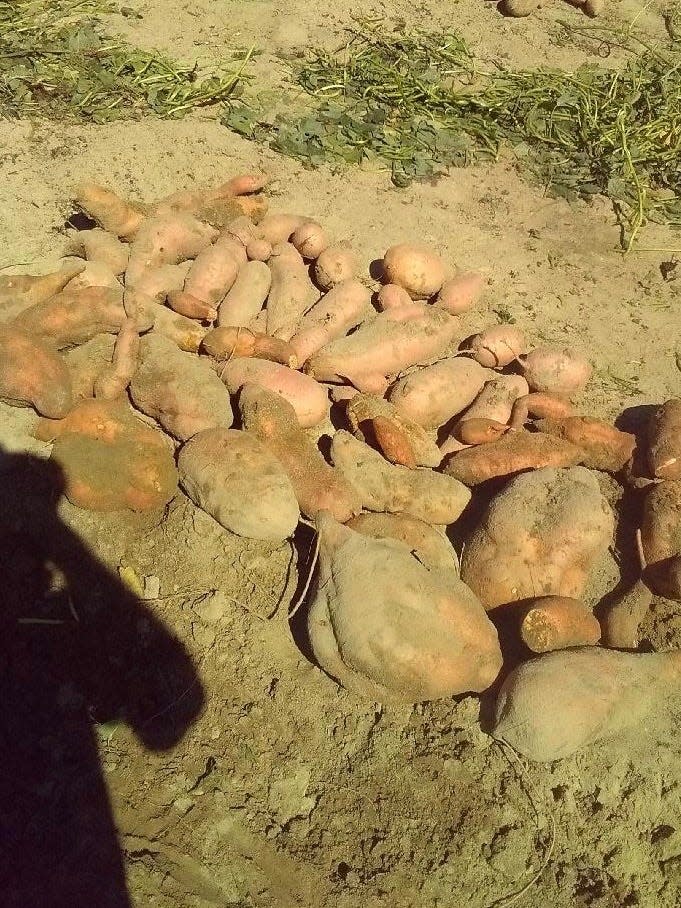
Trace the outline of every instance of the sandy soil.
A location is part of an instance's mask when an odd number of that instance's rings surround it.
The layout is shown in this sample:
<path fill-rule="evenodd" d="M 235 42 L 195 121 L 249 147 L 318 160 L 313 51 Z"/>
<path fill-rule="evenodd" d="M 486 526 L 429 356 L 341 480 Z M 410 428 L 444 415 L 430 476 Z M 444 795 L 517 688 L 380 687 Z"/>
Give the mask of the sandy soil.
<path fill-rule="evenodd" d="M 343 691 L 308 661 L 299 631 L 285 616 L 310 539 L 276 548 L 232 537 L 179 494 L 164 515 L 94 517 L 62 502 L 59 516 L 113 572 L 160 579 L 160 591 L 144 607 L 184 641 L 205 689 L 205 706 L 174 750 L 151 752 L 124 722 L 98 728 L 98 746 L 126 866 L 131 905 L 164 908 L 201 908 L 205 905 L 440 908 L 500 906 L 532 880 L 551 847 L 547 868 L 516 904 L 531 908 L 580 906 L 672 908 L 681 904 L 681 773 L 678 726 L 651 724 L 627 740 L 598 746 L 555 765 L 521 768 L 479 727 L 479 700 L 443 701 L 405 709 L 383 709 Z M 393 242 L 416 237 L 432 244 L 449 262 L 483 271 L 490 283 L 482 306 L 464 321 L 467 335 L 500 316 L 514 318 L 534 342 L 570 341 L 588 351 L 598 367 L 583 406 L 588 413 L 607 418 L 679 395 L 678 322 L 681 282 L 664 279 L 660 266 L 672 252 L 644 252 L 622 257 L 614 217 L 606 202 L 574 205 L 547 197 L 523 181 L 508 162 L 458 171 L 437 183 L 396 190 L 383 172 L 312 172 L 232 135 L 206 114 L 178 122 L 145 121 L 82 128 L 23 122 L 0 124 L 0 266 L 27 262 L 44 269 L 63 252 L 70 187 L 81 177 L 108 183 L 123 193 L 149 199 L 191 185 L 211 185 L 236 172 L 261 167 L 273 175 L 272 208 L 312 215 L 355 247 L 366 265 Z M 355 5 L 342 1 L 329 12 L 314 12 L 299 0 L 236 2 L 128 0 L 142 18 L 113 16 L 111 26 L 139 45 L 160 47 L 186 59 L 215 60 L 229 41 L 289 52 L 311 41 L 335 44 Z M 456 4 L 385 2 L 383 10 L 414 22 L 429 17 L 460 27 L 478 54 L 522 65 L 576 66 L 588 51 L 552 42 L 550 24 L 560 17 L 580 22 L 579 14 L 558 0 L 530 20 L 504 20 L 486 0 L 460 0 Z M 2 405 L 0 409 L 0 444 L 44 456 L 50 448 L 31 439 L 34 416 Z M 658 600 L 645 627 L 646 644 L 661 648 L 681 645 L 681 624 L 670 602 Z M 642 22 L 653 33 L 661 31 L 660 5 L 609 1 L 609 17 Z M 678 236 L 651 226 L 642 239 L 643 248 L 679 250 Z M 276 84 L 282 70 L 267 53 L 256 70 L 264 88 Z"/>

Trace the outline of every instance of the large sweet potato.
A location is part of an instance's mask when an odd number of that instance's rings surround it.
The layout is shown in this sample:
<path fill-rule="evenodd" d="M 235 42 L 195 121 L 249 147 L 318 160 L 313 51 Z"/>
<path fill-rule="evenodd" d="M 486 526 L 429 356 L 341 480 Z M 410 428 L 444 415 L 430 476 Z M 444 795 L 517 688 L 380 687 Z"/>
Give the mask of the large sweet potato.
<path fill-rule="evenodd" d="M 60 356 L 48 345 L 29 333 L 11 325 L 0 326 L 0 399 L 16 405 L 31 405 L 41 414 L 50 418 L 60 418 L 66 415 L 73 403 L 72 384 L 68 368 Z"/>

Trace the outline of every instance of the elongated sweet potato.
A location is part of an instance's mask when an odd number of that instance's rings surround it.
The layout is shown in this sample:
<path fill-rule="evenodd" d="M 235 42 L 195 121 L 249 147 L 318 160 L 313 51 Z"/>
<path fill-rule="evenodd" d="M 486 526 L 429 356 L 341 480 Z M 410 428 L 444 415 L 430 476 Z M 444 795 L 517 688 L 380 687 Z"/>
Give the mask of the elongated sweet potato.
<path fill-rule="evenodd" d="M 577 415 L 574 407 L 570 401 L 565 397 L 545 392 L 532 392 L 523 398 L 527 408 L 528 416 L 536 418 L 561 419 Z"/>
<path fill-rule="evenodd" d="M 310 358 L 305 371 L 319 380 L 341 383 L 350 382 L 363 392 L 383 394 L 389 384 L 389 377 L 411 366 L 424 363 L 444 352 L 458 330 L 458 320 L 444 311 L 424 304 L 413 304 L 408 307 L 390 309 L 365 322 L 350 336 L 333 341 Z"/>
<path fill-rule="evenodd" d="M 194 296 L 184 291 L 173 291 L 167 295 L 167 304 L 173 311 L 185 317 L 205 321 L 213 322 L 217 317 L 217 309 L 209 303 L 204 302 L 198 299 Z"/>
<path fill-rule="evenodd" d="M 437 428 L 448 422 L 473 402 L 487 381 L 494 377 L 494 373 L 485 369 L 473 360 L 462 357 L 452 357 L 410 373 L 392 385 L 387 396 L 400 413 L 427 428 Z"/>
<path fill-rule="evenodd" d="M 125 286 L 136 287 L 146 270 L 164 265 L 175 265 L 185 260 L 194 258 L 217 238 L 217 230 L 187 214 L 179 213 L 151 218 L 144 221 L 137 232 L 131 248 L 130 257 L 125 274 Z"/>
<path fill-rule="evenodd" d="M 293 335 L 301 318 L 319 297 L 309 279 L 308 271 L 302 257 L 291 243 L 282 243 L 274 246 L 268 264 L 271 274 L 271 285 L 267 301 L 267 333 L 288 341 Z"/>
<path fill-rule="evenodd" d="M 646 566 L 644 577 L 647 583 L 656 594 L 681 602 L 681 480 L 667 480 L 651 486 L 645 496 L 641 528 L 641 543 Z"/>
<path fill-rule="evenodd" d="M 639 578 L 620 595 L 615 601 L 611 602 L 601 618 L 602 636 L 602 641 L 605 646 L 618 649 L 637 649 L 639 645 L 639 627 L 652 603 L 653 593 L 643 580 Z"/>
<path fill-rule="evenodd" d="M 350 330 L 358 325 L 371 313 L 370 294 L 367 288 L 358 281 L 350 280 L 339 284 L 323 296 L 300 320 L 290 341 L 301 365 L 327 344 L 336 339 L 343 336 Z"/>
<path fill-rule="evenodd" d="M 352 431 L 361 440 L 370 443 L 375 441 L 386 459 L 392 463 L 414 468 L 418 466 L 434 467 L 439 465 L 442 456 L 435 442 L 420 425 L 401 415 L 390 402 L 376 396 L 359 393 L 348 402 L 346 411 Z"/>
<path fill-rule="evenodd" d="M 231 288 L 220 303 L 218 313 L 218 326 L 247 327 L 251 321 L 261 310 L 270 290 L 273 275 L 265 262 L 254 260 L 242 266 Z"/>
<path fill-rule="evenodd" d="M 636 444 L 636 439 L 634 435 L 620 431 L 613 426 L 599 420 L 576 416 L 559 419 L 546 419 L 537 421 L 536 426 L 539 431 L 567 440 L 581 448 L 585 452 L 581 463 L 590 468 L 611 472 L 619 472 L 631 460 Z"/>
<path fill-rule="evenodd" d="M 614 524 L 613 514 L 600 489 L 595 475 L 582 466 L 564 469 L 544 468 L 515 478 L 491 502 L 477 527 L 466 542 L 461 562 L 461 576 L 488 609 L 525 599 L 551 595 L 579 599 L 583 596 L 591 570 L 612 543 Z"/>
<path fill-rule="evenodd" d="M 229 395 L 207 361 L 183 352 L 170 340 L 152 333 L 141 339 L 139 366 L 130 383 L 130 394 L 135 406 L 145 414 L 157 420 L 163 428 L 179 440 L 187 440 L 199 431 L 211 428 L 228 428 L 232 425 L 233 417 Z"/>
<path fill-rule="evenodd" d="M 281 213 L 272 213 L 264 216 L 259 223 L 259 235 L 273 247 L 278 244 L 288 242 L 294 231 L 309 220 L 301 215 L 297 215 Z"/>
<path fill-rule="evenodd" d="M 500 670 L 502 661 L 496 630 L 486 616 L 479 602 L 453 571 L 428 570 L 400 543 L 384 539 L 369 539 L 336 522 L 328 513 L 322 512 L 316 517 L 320 543 L 319 571 L 307 620 L 308 634 L 316 660 L 325 671 L 349 689 L 371 699 L 389 703 L 410 703 L 463 693 L 470 690 L 481 691 L 491 685 Z M 366 608 L 366 589 L 370 589 L 371 606 Z"/>
<path fill-rule="evenodd" d="M 174 342 L 180 350 L 197 353 L 200 348 L 202 342 L 209 329 L 202 326 L 193 320 L 175 312 L 169 308 L 156 303 L 151 302 L 146 306 L 154 317 L 153 334 L 163 336 Z"/>
<path fill-rule="evenodd" d="M 470 500 L 471 492 L 455 479 L 426 469 L 412 469 L 388 463 L 380 454 L 342 429 L 334 434 L 331 447 L 331 456 L 334 464 L 357 491 L 363 507 L 372 511 L 409 514 L 425 522 L 440 525 L 450 524 L 457 520 Z"/>
<path fill-rule="evenodd" d="M 384 284 L 377 293 L 376 299 L 379 310 L 382 311 L 407 306 L 413 301 L 406 289 L 396 284 Z"/>
<path fill-rule="evenodd" d="M 0 399 L 18 406 L 32 405 L 40 414 L 50 418 L 60 418 L 66 415 L 73 403 L 72 385 L 68 368 L 59 355 L 47 343 L 12 325 L 0 326 Z"/>
<path fill-rule="evenodd" d="M 79 206 L 107 231 L 112 233 L 119 237 L 130 238 L 136 234 L 145 219 L 145 206 L 131 203 L 123 199 L 111 190 L 91 182 L 82 182 L 75 190 L 74 198 Z"/>
<path fill-rule="evenodd" d="M 253 357 L 279 363 L 293 369 L 297 368 L 298 362 L 297 357 L 291 345 L 286 342 L 262 333 L 254 332 L 246 328 L 229 326 L 222 326 L 212 330 L 203 338 L 202 349 L 215 359 L 219 361 L 230 360 L 234 358 Z"/>
<path fill-rule="evenodd" d="M 207 304 L 215 314 L 211 317 L 214 319 L 219 305 L 236 281 L 242 263 L 232 251 L 233 245 L 232 238 L 228 237 L 206 247 L 199 253 L 188 271 L 184 286 L 184 293 L 202 303 Z M 245 260 L 245 248 L 242 253 Z M 209 316 L 199 316 L 205 318 Z"/>
<path fill-rule="evenodd" d="M 75 277 L 85 269 L 87 263 L 80 261 L 73 261 L 66 264 L 58 271 L 43 275 L 0 275 L 0 323 L 9 322 L 26 309 L 48 300 L 59 292 Z"/>
<path fill-rule="evenodd" d="M 267 447 L 251 433 L 223 428 L 203 430 L 192 437 L 181 449 L 178 460 L 181 485 L 193 502 L 208 513 L 224 527 L 234 533 L 244 537 L 281 542 L 292 534 L 298 522 L 299 510 L 293 487 L 283 467 Z"/>
<path fill-rule="evenodd" d="M 113 400 L 122 395 L 129 385 L 138 365 L 140 341 L 137 319 L 133 317 L 126 317 L 122 324 L 116 339 L 111 365 L 98 376 L 94 383 L 94 393 L 97 398 L 107 400 Z"/>
<path fill-rule="evenodd" d="M 256 383 L 286 399 L 293 407 L 299 424 L 305 428 L 315 426 L 324 420 L 329 410 L 329 403 L 326 391 L 323 387 L 309 377 L 286 366 L 262 359 L 240 357 L 232 359 L 218 367 L 218 374 L 231 393 L 236 394 L 246 383 Z"/>
<path fill-rule="evenodd" d="M 469 486 L 475 486 L 492 478 L 513 476 L 524 471 L 549 467 L 568 467 L 581 463 L 584 458 L 584 451 L 569 441 L 542 433 L 532 433 L 520 430 L 508 432 L 496 440 L 485 444 L 472 446 L 450 456 L 444 466 L 444 472 Z"/>
<path fill-rule="evenodd" d="M 459 567 L 456 552 L 444 533 L 432 526 L 407 514 L 363 513 L 351 519 L 346 525 L 357 532 L 373 538 L 390 539 L 400 542 L 423 564 L 428 568 L 458 573 Z"/>
<path fill-rule="evenodd" d="M 657 410 L 652 419 L 648 431 L 648 461 L 652 477 L 668 480 L 681 480 L 681 399 L 672 399 L 667 401 Z"/>
<path fill-rule="evenodd" d="M 237 401 L 244 429 L 259 439 L 283 466 L 292 483 L 300 509 L 305 516 L 312 518 L 321 510 L 328 510 L 342 524 L 361 511 L 361 503 L 357 493 L 340 472 L 327 464 L 317 447 L 299 425 L 293 407 L 287 400 L 259 385 L 248 383 L 241 390 Z"/>

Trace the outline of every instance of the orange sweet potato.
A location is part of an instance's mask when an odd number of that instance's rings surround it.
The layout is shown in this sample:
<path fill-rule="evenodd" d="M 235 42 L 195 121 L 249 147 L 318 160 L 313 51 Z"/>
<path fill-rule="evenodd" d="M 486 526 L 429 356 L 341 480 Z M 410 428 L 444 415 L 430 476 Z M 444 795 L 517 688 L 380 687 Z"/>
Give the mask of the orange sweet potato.
<path fill-rule="evenodd" d="M 527 409 L 528 415 L 534 418 L 560 419 L 576 415 L 575 409 L 571 402 L 565 397 L 545 392 L 532 392 L 524 398 Z"/>
<path fill-rule="evenodd" d="M 138 365 L 140 341 L 138 323 L 135 317 L 126 317 L 119 330 L 114 349 L 111 365 L 98 376 L 94 383 L 94 393 L 97 398 L 107 400 L 113 400 L 121 396 L 128 387 Z"/>
<path fill-rule="evenodd" d="M 0 275 L 0 323 L 9 322 L 27 308 L 46 301 L 62 290 L 70 281 L 84 270 L 86 266 L 85 262 L 77 261 L 67 263 L 58 271 L 43 275 Z"/>
<path fill-rule="evenodd" d="M 631 460 L 637 440 L 634 435 L 620 431 L 613 426 L 599 420 L 576 416 L 559 419 L 546 419 L 537 421 L 536 426 L 539 431 L 567 440 L 581 448 L 585 453 L 582 463 L 589 468 L 611 472 L 618 472 Z"/>
<path fill-rule="evenodd" d="M 581 600 L 562 596 L 545 596 L 530 600 L 525 606 L 521 627 L 521 636 L 526 645 L 536 654 L 575 646 L 596 645 L 601 637 L 601 629 L 598 621 L 590 610 Z"/>
<path fill-rule="evenodd" d="M 209 330 L 193 320 L 175 312 L 169 308 L 156 303 L 150 302 L 146 307 L 151 313 L 154 319 L 153 334 L 161 335 L 173 341 L 181 350 L 196 353 L 200 348 L 202 341 Z"/>
<path fill-rule="evenodd" d="M 175 312 L 188 318 L 192 318 L 204 321 L 214 321 L 217 317 L 217 309 L 210 304 L 202 301 L 198 299 L 194 296 L 184 291 L 173 291 L 167 295 L 167 302 L 169 307 Z"/>
<path fill-rule="evenodd" d="M 455 550 L 443 532 L 424 522 L 404 513 L 391 514 L 383 513 L 362 513 L 349 521 L 346 525 L 357 532 L 373 538 L 392 539 L 402 543 L 416 556 L 421 563 L 432 569 L 458 573 L 459 567 Z"/>
<path fill-rule="evenodd" d="M 217 238 L 217 230 L 188 214 L 176 213 L 146 219 L 137 232 L 131 248 L 130 257 L 125 276 L 126 286 L 135 287 L 147 269 L 169 264 L 174 265 L 188 259 L 194 258 Z"/>
<path fill-rule="evenodd" d="M 291 345 L 286 342 L 262 333 L 254 332 L 246 328 L 230 326 L 221 326 L 208 332 L 202 342 L 202 349 L 215 359 L 219 361 L 245 357 L 253 357 L 279 363 L 293 369 L 297 367 L 298 362 L 296 354 Z"/>
<path fill-rule="evenodd" d="M 388 398 L 401 413 L 427 428 L 436 428 L 442 426 L 464 410 L 473 402 L 487 381 L 496 376 L 473 360 L 463 357 L 451 357 L 410 373 L 395 383 L 389 390 Z"/>
<path fill-rule="evenodd" d="M 50 418 L 60 418 L 66 415 L 73 403 L 72 386 L 68 368 L 57 352 L 38 338 L 12 325 L 0 326 L 0 399 L 19 406 L 31 405 L 41 414 Z"/>
<path fill-rule="evenodd" d="M 369 290 L 358 281 L 350 280 L 337 285 L 320 299 L 300 320 L 290 341 L 298 358 L 298 362 L 302 364 L 333 340 L 342 337 L 350 330 L 358 325 L 371 311 Z"/>
<path fill-rule="evenodd" d="M 130 238 L 136 234 L 145 218 L 145 206 L 130 203 L 121 198 L 112 191 L 92 182 L 83 182 L 76 189 L 74 197 L 79 206 L 105 229 L 119 237 Z"/>
<path fill-rule="evenodd" d="M 414 468 L 418 466 L 434 467 L 439 465 L 441 458 L 440 452 L 435 442 L 420 425 L 401 415 L 390 402 L 376 396 L 360 393 L 348 402 L 346 410 L 351 429 L 358 439 L 371 443 L 375 441 L 386 459 L 392 463 Z"/>

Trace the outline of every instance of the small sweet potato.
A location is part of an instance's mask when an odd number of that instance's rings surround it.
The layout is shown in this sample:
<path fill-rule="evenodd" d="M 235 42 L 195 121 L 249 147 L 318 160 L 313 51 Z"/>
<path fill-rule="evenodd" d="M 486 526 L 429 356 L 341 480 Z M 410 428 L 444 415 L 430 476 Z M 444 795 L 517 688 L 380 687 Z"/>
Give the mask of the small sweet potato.
<path fill-rule="evenodd" d="M 267 333 L 288 341 L 294 334 L 301 318 L 320 296 L 310 282 L 308 271 L 302 257 L 291 243 L 282 243 L 274 246 L 268 264 L 271 275 L 271 285 L 267 301 Z"/>
<path fill-rule="evenodd" d="M 599 420 L 576 416 L 559 419 L 544 419 L 536 422 L 536 426 L 539 431 L 567 440 L 581 448 L 585 454 L 581 462 L 589 468 L 616 473 L 623 469 L 632 457 L 636 444 L 636 436 L 621 431 L 613 426 Z"/>
<path fill-rule="evenodd" d="M 257 437 L 278 460 L 291 480 L 300 509 L 305 516 L 312 518 L 322 509 L 330 511 L 343 524 L 362 509 L 357 493 L 340 472 L 327 464 L 316 445 L 299 425 L 293 407 L 287 400 L 259 385 L 247 384 L 240 391 L 238 405 L 243 425 L 246 431 Z"/>
<path fill-rule="evenodd" d="M 454 315 L 458 315 L 471 309 L 478 300 L 486 282 L 479 272 L 463 272 L 446 281 L 445 281 L 433 302 L 435 306 L 442 308 Z"/>
<path fill-rule="evenodd" d="M 653 485 L 647 490 L 644 502 L 641 529 L 641 545 L 646 566 L 644 577 L 646 582 L 656 594 L 677 601 L 681 601 L 681 480 L 666 480 Z"/>
<path fill-rule="evenodd" d="M 351 519 L 346 525 L 357 532 L 373 538 L 390 539 L 403 543 L 406 547 L 422 564 L 431 569 L 458 573 L 459 567 L 456 552 L 444 533 L 432 526 L 407 514 L 363 513 Z"/>
<path fill-rule="evenodd" d="M 247 256 L 250 261 L 254 261 L 267 262 L 271 256 L 272 252 L 272 245 L 267 240 L 257 237 L 249 241 L 246 247 Z"/>
<path fill-rule="evenodd" d="M 600 624 L 591 611 L 581 600 L 560 596 L 546 596 L 533 599 L 526 604 L 520 630 L 522 639 L 531 651 L 541 653 L 570 647 L 594 645 L 599 642 L 601 634 Z"/>
<path fill-rule="evenodd" d="M 221 326 L 208 332 L 202 342 L 202 349 L 216 360 L 221 361 L 244 357 L 253 357 L 279 363 L 294 369 L 298 366 L 297 357 L 291 345 L 286 342 L 265 334 L 254 332 L 246 328 L 229 326 Z"/>
<path fill-rule="evenodd" d="M 283 467 L 267 447 L 251 433 L 223 428 L 202 430 L 183 445 L 179 455 L 178 464 L 181 486 L 194 503 L 232 533 L 249 538 L 281 542 L 293 534 L 299 518 L 299 509 L 292 485 Z"/>
<path fill-rule="evenodd" d="M 357 271 L 357 263 L 355 255 L 347 245 L 339 243 L 326 247 L 317 258 L 314 265 L 314 277 L 316 285 L 324 291 L 328 291 L 339 284 L 353 279 Z"/>
<path fill-rule="evenodd" d="M 532 433 L 519 430 L 509 432 L 486 444 L 472 446 L 452 455 L 444 464 L 444 472 L 468 486 L 475 486 L 493 478 L 513 476 L 521 472 L 549 467 L 568 467 L 581 463 L 584 457 L 584 451 L 569 441 L 542 433 Z"/>
<path fill-rule="evenodd" d="M 99 262 L 106 265 L 118 276 L 122 275 L 126 270 L 130 251 L 130 245 L 121 241 L 115 234 L 101 228 L 95 228 L 88 230 L 81 230 L 76 232 L 70 237 L 69 246 L 70 251 L 83 254 L 88 261 Z"/>
<path fill-rule="evenodd" d="M 486 329 L 473 337 L 469 347 L 475 360 L 485 367 L 495 369 L 504 367 L 516 361 L 520 356 L 526 352 L 527 346 L 524 333 L 514 325 L 497 325 Z"/>
<path fill-rule="evenodd" d="M 441 290 L 445 277 L 445 271 L 443 263 L 433 251 L 423 244 L 403 243 L 390 247 L 385 253 L 382 264 L 383 278 L 386 283 L 396 284 L 404 288 L 413 299 L 426 299 L 436 294 Z"/>
<path fill-rule="evenodd" d="M 130 238 L 136 234 L 146 217 L 144 206 L 131 203 L 121 198 L 112 191 L 92 182 L 82 182 L 75 190 L 74 199 L 80 207 L 107 231 L 119 237 Z"/>
<path fill-rule="evenodd" d="M 437 428 L 448 422 L 472 403 L 493 374 L 474 361 L 463 357 L 452 357 L 410 373 L 392 385 L 387 396 L 400 413 L 427 428 Z"/>
<path fill-rule="evenodd" d="M 94 383 L 94 393 L 96 398 L 107 400 L 113 400 L 122 395 L 128 387 L 138 365 L 140 342 L 138 323 L 135 317 L 126 317 L 121 326 L 118 333 L 110 366 L 97 377 Z"/>
<path fill-rule="evenodd" d="M 531 390 L 561 395 L 571 398 L 586 386 L 593 372 L 592 366 L 584 355 L 573 349 L 548 346 L 534 349 L 523 360 L 524 375 Z"/>
<path fill-rule="evenodd" d="M 184 285 L 185 279 L 192 262 L 188 261 L 175 265 L 161 265 L 157 267 L 146 269 L 135 283 L 134 287 L 136 291 L 160 303 L 164 303 L 170 293 L 181 291 Z"/>
<path fill-rule="evenodd" d="M 167 295 L 167 303 L 170 308 L 178 314 L 188 318 L 212 322 L 216 320 L 218 310 L 209 303 L 204 302 L 198 299 L 194 296 L 184 291 L 173 291 Z"/>
<path fill-rule="evenodd" d="M 105 287 L 121 291 L 122 284 L 112 269 L 105 263 L 94 261 L 87 261 L 82 271 L 78 274 L 67 284 L 65 290 L 70 291 L 80 289 L 86 287 Z"/>
<path fill-rule="evenodd" d="M 320 299 L 300 320 L 290 342 L 295 351 L 300 364 L 305 363 L 310 357 L 332 341 L 343 336 L 350 330 L 360 324 L 371 311 L 369 290 L 357 280 L 348 280 L 337 285 Z"/>
<path fill-rule="evenodd" d="M 219 305 L 218 314 L 218 326 L 226 325 L 233 327 L 247 327 L 252 319 L 260 312 L 269 293 L 272 281 L 272 274 L 267 264 L 261 261 L 253 260 L 242 266 L 233 285 Z"/>
<path fill-rule="evenodd" d="M 452 571 L 428 570 L 402 544 L 386 539 L 370 539 L 336 522 L 327 512 L 321 512 L 316 519 L 320 545 L 319 570 L 307 619 L 308 635 L 315 658 L 322 669 L 349 689 L 381 703 L 411 703 L 489 688 L 503 664 L 497 634 L 475 597 Z M 371 590 L 367 608 L 367 589 Z"/>
<path fill-rule="evenodd" d="M 509 422 L 515 402 L 518 398 L 527 394 L 527 384 L 523 376 L 513 375 L 499 375 L 486 383 L 471 405 L 461 416 L 461 420 L 468 420 L 474 418 L 482 418 L 504 424 Z"/>
<path fill-rule="evenodd" d="M 375 441 L 386 459 L 394 464 L 399 464 L 412 468 L 419 466 L 435 467 L 439 465 L 441 458 L 440 452 L 435 442 L 420 425 L 401 415 L 390 402 L 376 396 L 359 393 L 348 402 L 346 410 L 351 429 L 360 440 L 370 443 Z"/>
<path fill-rule="evenodd" d="M 315 260 L 329 246 L 329 240 L 322 226 L 314 221 L 307 221 L 296 228 L 290 236 L 290 241 L 305 260 Z"/>
<path fill-rule="evenodd" d="M 618 649 L 637 649 L 639 645 L 639 626 L 652 605 L 653 593 L 641 578 L 630 586 L 614 601 L 610 603 L 601 618 L 602 636 L 602 644 L 608 647 Z"/>
<path fill-rule="evenodd" d="M 614 522 L 612 511 L 600 490 L 596 476 L 583 466 L 564 469 L 544 468 L 514 478 L 489 504 L 480 522 L 466 541 L 462 557 L 461 576 L 488 609 L 540 596 L 562 596 L 578 599 L 582 597 L 591 570 L 606 553 L 613 540 Z"/>
<path fill-rule="evenodd" d="M 334 464 L 357 491 L 363 507 L 372 511 L 409 514 L 428 523 L 439 525 L 450 524 L 457 520 L 470 500 L 471 492 L 455 479 L 427 469 L 413 469 L 388 463 L 379 453 L 344 430 L 334 433 L 331 448 L 331 457 Z"/>
<path fill-rule="evenodd" d="M 64 288 L 68 283 L 85 269 L 87 263 L 80 261 L 73 261 L 66 264 L 58 271 L 43 275 L 0 275 L 0 323 L 9 322 L 26 309 L 50 299 Z"/>
<path fill-rule="evenodd" d="M 130 383 L 130 393 L 134 405 L 145 414 L 157 420 L 163 428 L 179 440 L 186 440 L 202 430 L 219 427 L 228 428 L 232 425 L 233 417 L 229 395 L 207 361 L 183 352 L 171 340 L 152 333 L 141 339 L 139 366 Z"/>
<path fill-rule="evenodd" d="M 60 418 L 66 415 L 73 403 L 72 385 L 68 368 L 60 356 L 45 342 L 13 325 L 2 325 L 0 329 L 0 399 L 12 404 L 22 406 L 31 405 L 41 414 L 50 418 Z"/>
<path fill-rule="evenodd" d="M 527 408 L 528 415 L 534 418 L 561 419 L 577 415 L 574 407 L 570 401 L 564 397 L 546 392 L 532 392 L 523 398 Z"/>
<path fill-rule="evenodd" d="M 473 417 L 468 419 L 464 419 L 457 423 L 454 432 L 454 437 L 464 445 L 469 446 L 489 443 L 498 439 L 509 430 L 509 426 L 492 420 L 478 417 Z"/>
<path fill-rule="evenodd" d="M 248 383 L 255 383 L 284 398 L 293 406 L 299 425 L 305 428 L 312 427 L 323 421 L 328 414 L 329 402 L 325 389 L 311 378 L 286 366 L 262 359 L 241 357 L 232 359 L 218 367 L 218 374 L 231 393 L 236 394 L 242 386 Z"/>
<path fill-rule="evenodd" d="M 652 477 L 667 480 L 681 480 L 681 399 L 672 399 L 665 402 L 655 413 L 650 423 L 648 431 L 648 461 Z"/>

